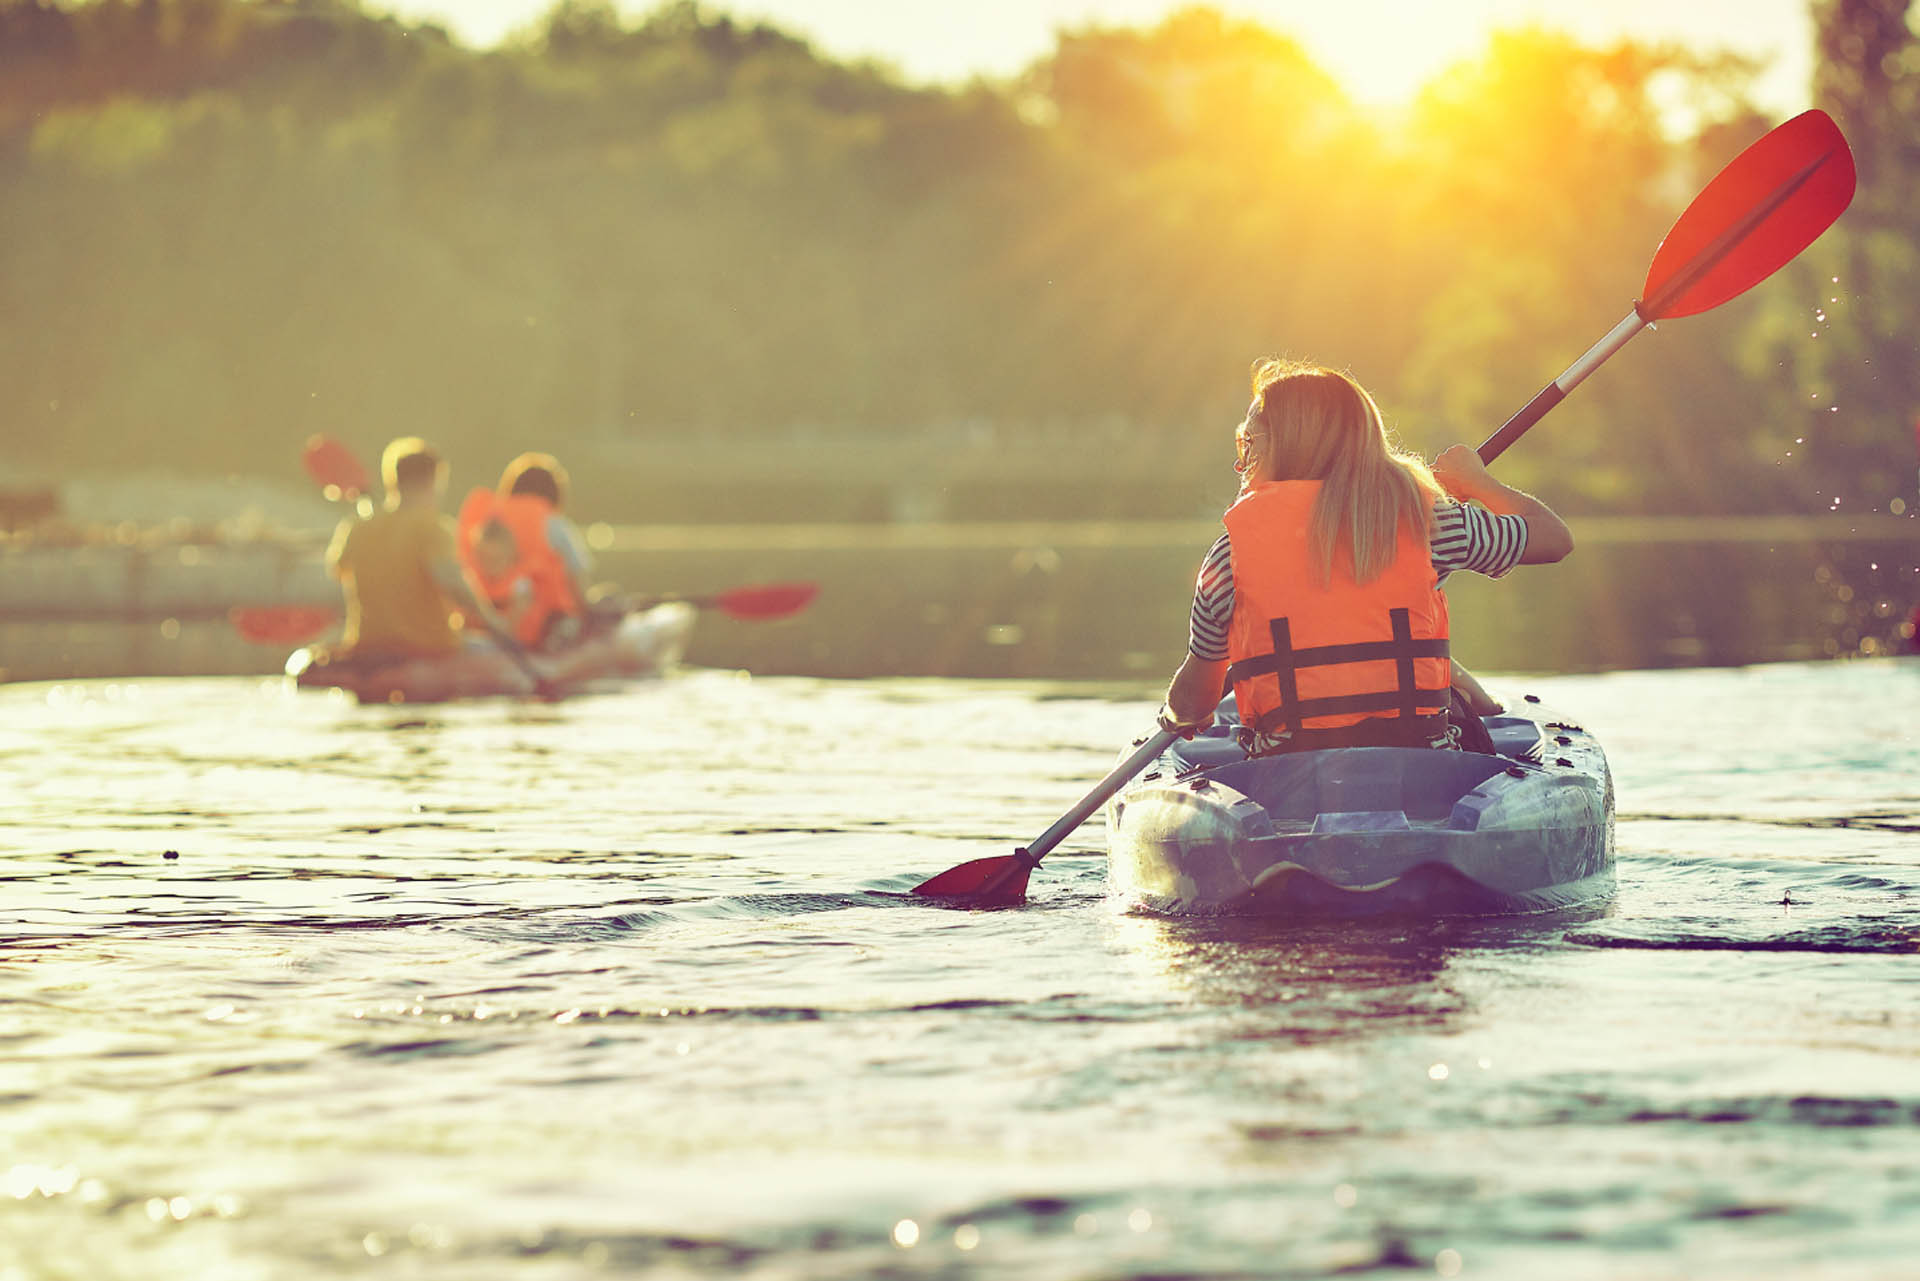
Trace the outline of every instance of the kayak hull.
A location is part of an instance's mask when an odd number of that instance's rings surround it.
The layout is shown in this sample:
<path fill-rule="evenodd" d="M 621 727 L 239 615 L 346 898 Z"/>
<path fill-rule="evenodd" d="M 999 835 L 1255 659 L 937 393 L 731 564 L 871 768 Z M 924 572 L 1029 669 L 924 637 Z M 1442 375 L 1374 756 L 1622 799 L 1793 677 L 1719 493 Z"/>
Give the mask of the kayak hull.
<path fill-rule="evenodd" d="M 536 692 L 535 682 L 508 654 L 489 644 L 440 658 L 419 658 L 372 664 L 355 661 L 330 661 L 322 645 L 295 650 L 285 668 L 299 688 L 336 688 L 346 690 L 364 703 L 420 703 L 493 696 L 527 696 Z M 697 613 L 693 606 L 675 601 L 625 616 L 614 628 L 560 652 L 527 654 L 527 661 L 554 693 L 573 693 L 604 680 L 654 675 L 677 664 L 684 652 Z"/>
<path fill-rule="evenodd" d="M 1524 701 L 1518 712 L 1486 719 L 1499 755 L 1372 746 L 1247 759 L 1233 743 L 1231 720 L 1174 747 L 1109 804 L 1110 879 L 1116 892 L 1133 906 L 1166 914 L 1245 914 L 1310 917 L 1491 915 L 1551 911 L 1601 901 L 1613 891 L 1613 787 L 1604 752 L 1586 730 Z"/>

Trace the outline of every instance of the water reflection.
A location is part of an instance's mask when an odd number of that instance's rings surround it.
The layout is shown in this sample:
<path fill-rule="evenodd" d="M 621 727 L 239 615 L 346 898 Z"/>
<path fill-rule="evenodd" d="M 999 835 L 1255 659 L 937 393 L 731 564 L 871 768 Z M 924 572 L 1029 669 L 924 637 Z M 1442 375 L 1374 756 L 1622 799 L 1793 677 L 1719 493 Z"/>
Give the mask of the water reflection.
<path fill-rule="evenodd" d="M 1463 1002 L 1445 978 L 1451 946 L 1442 933 L 1429 926 L 1302 926 L 1256 918 L 1169 919 L 1143 916 L 1117 917 L 1114 929 L 1134 970 L 1154 982 L 1169 1002 L 1236 1009 L 1259 1015 L 1241 1024 L 1235 1035 L 1250 1039 L 1280 1039 L 1303 1045 L 1415 1026 L 1440 1026 L 1463 1011 Z"/>
<path fill-rule="evenodd" d="M 1169 918 L 1140 914 L 1117 916 L 1112 927 L 1119 954 L 1170 1003 L 1243 1012 L 1232 1034 L 1242 1039 L 1279 1040 L 1305 1046 L 1359 1037 L 1448 1031 L 1470 1008 L 1452 971 L 1459 962 L 1497 951 L 1509 965 L 1516 952 L 1557 943 L 1570 925 L 1603 917 L 1605 906 L 1514 920 L 1366 922 L 1306 924 L 1257 917 Z"/>

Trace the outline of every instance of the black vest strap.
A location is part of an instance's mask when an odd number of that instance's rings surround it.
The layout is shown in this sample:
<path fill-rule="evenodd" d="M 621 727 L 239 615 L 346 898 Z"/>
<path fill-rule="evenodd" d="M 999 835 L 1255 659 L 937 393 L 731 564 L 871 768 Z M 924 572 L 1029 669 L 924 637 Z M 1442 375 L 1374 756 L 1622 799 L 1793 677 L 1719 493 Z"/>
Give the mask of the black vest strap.
<path fill-rule="evenodd" d="M 1296 729 L 1280 740 L 1268 742 L 1242 741 L 1243 750 L 1255 755 L 1274 755 L 1294 752 L 1359 747 L 1402 747 L 1428 749 L 1450 746 L 1450 724 L 1445 713 L 1412 717 L 1373 717 L 1348 725 L 1322 729 Z"/>
<path fill-rule="evenodd" d="M 1389 713 L 1406 718 L 1418 717 L 1423 694 L 1427 706 L 1447 706 L 1448 684 L 1425 690 L 1417 685 L 1414 663 L 1417 658 L 1449 658 L 1450 650 L 1447 639 L 1415 640 L 1411 631 L 1410 611 L 1405 607 L 1390 610 L 1392 640 L 1293 649 L 1288 618 L 1270 620 L 1273 653 L 1242 659 L 1228 667 L 1228 681 L 1235 686 L 1260 676 L 1275 675 L 1279 684 L 1279 704 L 1255 726 L 1263 732 L 1300 729 L 1311 718 L 1354 713 Z M 1396 687 L 1392 690 L 1301 701 L 1298 694 L 1297 673 L 1300 668 L 1388 660 L 1396 663 Z"/>

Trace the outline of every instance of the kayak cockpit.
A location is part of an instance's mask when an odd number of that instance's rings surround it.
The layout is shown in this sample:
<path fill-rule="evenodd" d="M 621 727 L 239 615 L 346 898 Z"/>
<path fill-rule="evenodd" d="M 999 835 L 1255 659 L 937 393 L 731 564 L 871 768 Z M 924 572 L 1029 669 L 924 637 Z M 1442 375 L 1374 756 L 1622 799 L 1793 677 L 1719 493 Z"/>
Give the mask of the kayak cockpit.
<path fill-rule="evenodd" d="M 1603 752 L 1584 729 L 1536 715 L 1505 714 L 1485 719 L 1498 754 L 1397 747 L 1340 748 L 1249 758 L 1238 747 L 1228 717 L 1191 741 L 1178 742 L 1109 805 L 1110 878 L 1116 890 L 1137 905 L 1160 912 L 1356 914 L 1537 911 L 1605 895 L 1612 880 L 1612 786 Z"/>

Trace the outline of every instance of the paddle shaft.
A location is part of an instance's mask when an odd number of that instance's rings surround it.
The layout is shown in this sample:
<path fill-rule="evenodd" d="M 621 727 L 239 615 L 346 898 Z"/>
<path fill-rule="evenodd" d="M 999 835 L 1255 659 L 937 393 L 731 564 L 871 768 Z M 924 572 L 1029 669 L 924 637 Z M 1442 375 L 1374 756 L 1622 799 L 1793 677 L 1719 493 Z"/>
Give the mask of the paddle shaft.
<path fill-rule="evenodd" d="M 1178 736 L 1174 731 L 1160 730 L 1148 738 L 1128 757 L 1117 766 L 1074 806 L 1023 850 L 1032 863 L 1037 863 L 1150 763 L 1164 753 Z"/>
<path fill-rule="evenodd" d="M 1490 464 L 1601 365 L 1650 323 L 1636 307 L 1604 337 L 1538 393 L 1477 448 L 1482 464 Z"/>

